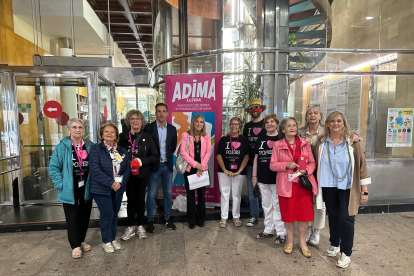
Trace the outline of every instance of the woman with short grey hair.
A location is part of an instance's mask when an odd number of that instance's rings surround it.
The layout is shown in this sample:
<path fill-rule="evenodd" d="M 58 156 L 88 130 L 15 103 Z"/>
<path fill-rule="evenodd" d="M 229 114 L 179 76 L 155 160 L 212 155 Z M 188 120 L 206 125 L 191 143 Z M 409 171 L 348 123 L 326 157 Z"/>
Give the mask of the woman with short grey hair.
<path fill-rule="evenodd" d="M 89 151 L 93 144 L 90 140 L 82 138 L 85 132 L 84 122 L 77 118 L 73 118 L 68 121 L 66 125 L 69 136 L 62 139 L 53 152 L 50 162 L 49 169 L 49 173 L 53 183 L 58 192 L 58 200 L 62 202 L 66 219 L 68 239 L 72 249 L 72 258 L 78 258 L 82 257 L 82 252 L 91 251 L 91 246 L 84 242 L 86 234 L 88 229 L 92 204 L 92 199 L 89 193 Z"/>

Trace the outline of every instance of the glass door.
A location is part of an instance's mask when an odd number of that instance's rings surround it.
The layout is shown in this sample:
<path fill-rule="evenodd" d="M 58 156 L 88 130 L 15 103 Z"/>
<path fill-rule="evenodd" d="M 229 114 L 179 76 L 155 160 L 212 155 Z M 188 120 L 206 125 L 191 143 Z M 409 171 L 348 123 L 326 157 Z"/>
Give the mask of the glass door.
<path fill-rule="evenodd" d="M 58 78 L 36 77 L 16 77 L 17 91 L 17 106 L 19 125 L 20 139 L 22 178 L 22 185 L 24 200 L 26 202 L 42 200 L 45 201 L 55 201 L 57 197 L 57 192 L 53 185 L 48 172 L 49 162 L 55 147 L 64 137 L 68 136 L 66 125 L 69 119 L 74 118 L 78 118 L 83 120 L 85 124 L 85 134 L 84 138 L 89 138 L 90 131 L 89 116 L 89 102 L 87 84 L 87 79 L 79 78 Z"/>

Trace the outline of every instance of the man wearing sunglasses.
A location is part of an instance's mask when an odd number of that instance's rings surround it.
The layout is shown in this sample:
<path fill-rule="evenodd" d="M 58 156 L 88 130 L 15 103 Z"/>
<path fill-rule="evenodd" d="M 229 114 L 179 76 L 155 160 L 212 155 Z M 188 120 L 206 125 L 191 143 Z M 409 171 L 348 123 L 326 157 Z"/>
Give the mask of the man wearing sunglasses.
<path fill-rule="evenodd" d="M 249 197 L 249 200 L 251 212 L 251 218 L 246 225 L 251 227 L 258 224 L 259 212 L 259 205 L 258 198 L 254 195 L 253 190 L 254 190 L 252 181 L 253 173 L 253 163 L 255 155 L 255 145 L 259 135 L 263 132 L 267 132 L 263 128 L 263 118 L 261 114 L 266 108 L 266 106 L 261 104 L 260 100 L 254 98 L 250 100 L 249 105 L 245 110 L 247 112 L 251 114 L 252 120 L 244 125 L 243 136 L 248 137 L 249 155 L 249 160 L 247 166 L 247 176 L 246 174 Z"/>

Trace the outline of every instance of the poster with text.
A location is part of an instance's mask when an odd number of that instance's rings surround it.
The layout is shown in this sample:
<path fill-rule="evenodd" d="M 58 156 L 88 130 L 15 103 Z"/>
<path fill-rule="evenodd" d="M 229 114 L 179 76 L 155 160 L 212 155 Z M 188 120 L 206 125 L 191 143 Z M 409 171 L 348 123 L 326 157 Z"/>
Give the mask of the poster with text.
<path fill-rule="evenodd" d="M 165 75 L 165 95 L 169 113 L 168 122 L 177 128 L 177 149 L 174 155 L 174 164 L 177 156 L 177 152 L 180 146 L 182 134 L 190 129 L 191 120 L 195 115 L 200 114 L 205 118 L 206 132 L 210 135 L 212 148 L 208 164 L 209 168 L 210 184 L 206 189 L 206 202 L 211 202 L 220 203 L 220 193 L 217 175 L 217 162 L 215 156 L 216 149 L 219 140 L 222 135 L 222 114 L 223 92 L 223 73 L 212 73 L 210 74 L 197 74 Z M 184 176 L 178 173 L 174 166 L 173 181 L 173 199 L 181 194 L 185 196 L 186 192 L 184 181 Z"/>
<path fill-rule="evenodd" d="M 387 129 L 387 138 L 386 147 L 411 147 L 412 143 L 412 132 L 413 114 L 414 108 L 388 108 Z"/>

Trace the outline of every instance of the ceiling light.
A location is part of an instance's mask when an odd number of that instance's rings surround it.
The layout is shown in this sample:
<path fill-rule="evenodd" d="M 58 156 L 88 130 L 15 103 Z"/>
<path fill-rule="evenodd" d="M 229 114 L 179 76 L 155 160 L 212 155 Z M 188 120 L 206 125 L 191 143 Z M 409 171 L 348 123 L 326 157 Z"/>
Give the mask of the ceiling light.
<path fill-rule="evenodd" d="M 375 17 L 366 17 L 367 20 L 370 20 L 374 18 Z"/>

